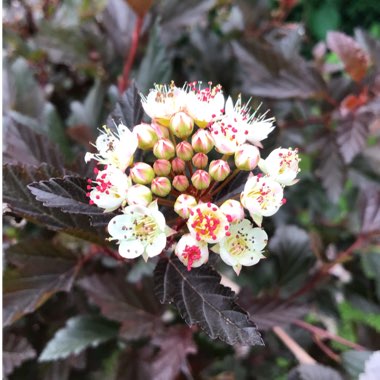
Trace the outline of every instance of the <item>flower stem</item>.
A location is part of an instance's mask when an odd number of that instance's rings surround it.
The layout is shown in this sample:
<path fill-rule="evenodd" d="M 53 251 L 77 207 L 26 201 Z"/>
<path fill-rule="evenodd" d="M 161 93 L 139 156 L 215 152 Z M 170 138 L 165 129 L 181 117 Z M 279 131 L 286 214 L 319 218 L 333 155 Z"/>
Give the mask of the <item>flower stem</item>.
<path fill-rule="evenodd" d="M 236 176 L 240 171 L 239 169 L 235 169 L 230 176 L 229 176 L 215 189 L 210 192 L 210 196 L 214 196 L 216 194 L 227 185 L 230 181 L 236 177 Z"/>
<path fill-rule="evenodd" d="M 139 37 L 143 23 L 144 16 L 138 16 L 136 22 L 135 27 L 133 32 L 131 46 L 128 54 L 125 59 L 124 65 L 123 72 L 121 77 L 119 77 L 118 84 L 119 93 L 122 94 L 127 88 L 129 84 L 129 74 L 131 70 L 136 54 L 139 40 Z"/>
<path fill-rule="evenodd" d="M 174 206 L 174 201 L 171 200 L 158 197 L 156 197 L 155 200 L 157 200 L 158 204 L 168 206 Z"/>

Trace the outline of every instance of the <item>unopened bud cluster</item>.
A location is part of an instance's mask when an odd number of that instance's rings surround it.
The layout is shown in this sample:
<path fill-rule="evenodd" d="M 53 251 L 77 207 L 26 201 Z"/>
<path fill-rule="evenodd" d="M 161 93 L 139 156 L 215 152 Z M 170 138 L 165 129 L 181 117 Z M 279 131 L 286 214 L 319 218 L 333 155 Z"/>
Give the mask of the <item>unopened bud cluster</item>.
<path fill-rule="evenodd" d="M 297 183 L 299 158 L 297 150 L 277 148 L 265 159 L 261 158 L 259 148 L 264 140 L 274 128 L 274 119 L 260 116 L 239 98 L 234 105 L 231 98 L 225 99 L 220 85 L 214 86 L 209 82 L 205 87 L 199 82 L 194 82 L 179 88 L 174 85 L 156 85 L 146 97 L 142 95 L 142 106 L 152 122 L 136 125 L 132 130 L 121 124 L 111 130 L 106 126 L 94 144 L 97 153 L 87 153 L 85 157 L 86 162 L 94 158 L 98 163 L 94 179 L 88 179 L 88 201 L 107 212 L 120 210 L 120 214 L 111 219 L 108 226 L 110 240 L 117 240 L 120 255 L 127 258 L 134 258 L 142 255 L 145 260 L 161 253 L 167 245 L 168 237 L 174 235 L 170 241 L 177 241 L 175 253 L 188 270 L 207 262 L 210 250 L 221 255 L 221 259 L 239 273 L 242 267 L 256 264 L 263 257 L 263 251 L 267 243 L 267 235 L 261 227 L 263 217 L 272 216 L 285 202 L 284 187 Z M 250 174 L 240 194 L 233 190 L 242 184 L 234 185 L 237 174 L 242 171 Z M 165 218 L 167 208 L 171 208 L 179 217 L 169 226 Z M 134 157 L 138 149 L 143 151 L 144 161 L 135 162 Z M 223 201 L 217 201 L 223 193 Z"/>

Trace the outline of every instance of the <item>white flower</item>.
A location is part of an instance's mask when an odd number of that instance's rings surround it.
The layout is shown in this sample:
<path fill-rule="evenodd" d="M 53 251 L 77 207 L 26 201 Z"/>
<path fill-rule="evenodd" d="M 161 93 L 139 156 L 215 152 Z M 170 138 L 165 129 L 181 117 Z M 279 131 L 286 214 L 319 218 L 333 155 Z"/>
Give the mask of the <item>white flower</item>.
<path fill-rule="evenodd" d="M 110 212 L 116 209 L 126 203 L 127 194 L 128 190 L 132 184 L 130 178 L 122 171 L 110 165 L 107 165 L 104 170 L 100 171 L 96 168 L 94 170 L 97 175 L 96 180 L 88 179 L 88 190 L 92 190 L 86 194 L 90 199 L 90 204 L 95 204 L 99 207 L 105 209 L 105 212 Z"/>
<path fill-rule="evenodd" d="M 242 104 L 240 95 L 234 106 L 230 97 L 226 100 L 225 113 L 234 121 L 234 127 L 239 130 L 239 133 L 245 135 L 245 140 L 255 145 L 262 147 L 261 141 L 267 138 L 270 132 L 276 127 L 273 125 L 275 118 L 266 118 L 266 112 L 262 115 L 257 115 L 258 109 L 251 115 L 251 109 L 248 104 Z"/>
<path fill-rule="evenodd" d="M 297 149 L 293 150 L 291 148 L 287 149 L 279 148 L 274 150 L 273 150 L 265 160 L 261 159 L 259 162 L 259 166 L 261 170 L 273 179 L 278 182 L 284 186 L 289 186 L 294 184 L 299 181 L 295 178 L 300 170 L 299 167 L 299 158 Z"/>
<path fill-rule="evenodd" d="M 176 113 L 183 110 L 185 106 L 187 94 L 184 90 L 175 86 L 173 81 L 170 85 L 155 84 L 155 88 L 151 89 L 147 97 L 140 93 L 142 100 L 142 105 L 147 115 L 161 124 L 168 127 L 169 126 L 171 117 Z"/>
<path fill-rule="evenodd" d="M 128 189 L 127 194 L 127 201 L 129 205 L 133 205 L 148 206 L 152 201 L 152 192 L 147 186 L 139 184 L 135 184 Z"/>
<path fill-rule="evenodd" d="M 221 115 L 224 107 L 224 97 L 220 85 L 212 87 L 212 83 L 209 81 L 209 87 L 201 89 L 202 82 L 193 82 L 188 85 L 189 92 L 186 101 L 186 108 L 187 112 L 195 121 L 200 128 L 206 128 L 210 122 Z"/>
<path fill-rule="evenodd" d="M 133 162 L 133 156 L 137 148 L 138 144 L 137 136 L 124 125 L 120 123 L 116 128 L 115 132 L 111 131 L 107 126 L 103 126 L 104 131 L 99 135 L 96 141 L 95 146 L 99 152 L 94 154 L 89 152 L 85 154 L 85 161 L 87 162 L 93 159 L 97 160 L 99 163 L 107 165 L 109 164 L 123 171 Z"/>
<path fill-rule="evenodd" d="M 198 241 L 190 234 L 184 234 L 178 242 L 175 249 L 175 253 L 179 259 L 183 264 L 187 266 L 188 272 L 194 267 L 198 267 L 207 262 L 209 255 L 208 247 L 207 243 L 202 241 Z"/>
<path fill-rule="evenodd" d="M 220 254 L 222 260 L 228 265 L 232 266 L 237 275 L 239 275 L 242 266 L 251 266 L 256 264 L 263 258 L 262 251 L 267 243 L 268 237 L 265 231 L 259 228 L 253 228 L 253 224 L 248 219 L 244 219 L 238 223 L 231 225 L 230 231 L 231 235 L 223 239 L 216 245 L 211 248 L 214 251 Z"/>
<path fill-rule="evenodd" d="M 210 127 L 210 131 L 214 141 L 215 147 L 217 151 L 223 154 L 234 154 L 242 144 L 246 141 L 246 137 L 243 132 L 238 123 L 233 119 L 229 116 L 225 115 L 219 120 L 213 123 Z"/>
<path fill-rule="evenodd" d="M 111 236 L 111 240 L 118 240 L 119 246 L 119 254 L 123 257 L 131 259 L 142 255 L 145 261 L 150 257 L 154 257 L 162 252 L 166 245 L 167 236 L 169 236 L 174 232 L 170 228 L 166 226 L 166 222 L 163 214 L 158 209 L 157 203 L 155 200 L 147 207 L 136 205 L 128 206 L 123 210 L 124 214 L 113 217 L 108 225 L 108 231 Z"/>
<path fill-rule="evenodd" d="M 201 203 L 190 210 L 190 215 L 187 224 L 190 234 L 198 241 L 204 241 L 210 243 L 216 243 L 221 240 L 225 236 L 230 236 L 229 227 L 229 223 L 227 218 L 215 204 L 209 203 Z"/>
<path fill-rule="evenodd" d="M 244 208 L 246 208 L 257 225 L 261 226 L 263 216 L 270 216 L 276 213 L 280 207 L 284 203 L 283 196 L 283 189 L 280 184 L 269 177 L 251 176 L 248 180 L 241 195 L 241 202 Z"/>

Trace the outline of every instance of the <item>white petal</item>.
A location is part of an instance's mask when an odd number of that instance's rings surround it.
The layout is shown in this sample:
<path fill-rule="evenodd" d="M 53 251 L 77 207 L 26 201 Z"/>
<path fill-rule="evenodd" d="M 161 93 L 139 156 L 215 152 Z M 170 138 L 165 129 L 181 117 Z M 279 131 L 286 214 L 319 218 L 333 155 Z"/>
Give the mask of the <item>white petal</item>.
<path fill-rule="evenodd" d="M 158 235 L 152 243 L 153 244 L 148 244 L 146 247 L 146 252 L 150 258 L 160 254 L 162 252 L 166 245 L 166 235 L 163 233 L 162 233 Z"/>
<path fill-rule="evenodd" d="M 144 250 L 144 246 L 142 244 L 139 240 L 122 240 L 119 246 L 119 254 L 123 257 L 131 259 L 135 258 L 143 254 Z"/>
<path fill-rule="evenodd" d="M 249 252 L 245 255 L 241 257 L 240 256 L 239 262 L 241 265 L 246 266 L 252 266 L 258 263 L 261 259 L 265 258 L 265 256 L 259 251 L 251 251 L 253 252 Z"/>
<path fill-rule="evenodd" d="M 261 227 L 263 219 L 263 216 L 262 215 L 254 214 L 250 213 L 251 216 L 254 222 L 260 227 Z"/>
<path fill-rule="evenodd" d="M 132 226 L 132 219 L 130 215 L 118 215 L 113 218 L 110 221 L 108 225 L 108 231 L 111 236 L 112 237 L 116 239 L 122 240 L 125 239 L 125 235 L 128 239 L 131 235 L 133 230 L 123 229 L 124 228 L 128 228 Z"/>

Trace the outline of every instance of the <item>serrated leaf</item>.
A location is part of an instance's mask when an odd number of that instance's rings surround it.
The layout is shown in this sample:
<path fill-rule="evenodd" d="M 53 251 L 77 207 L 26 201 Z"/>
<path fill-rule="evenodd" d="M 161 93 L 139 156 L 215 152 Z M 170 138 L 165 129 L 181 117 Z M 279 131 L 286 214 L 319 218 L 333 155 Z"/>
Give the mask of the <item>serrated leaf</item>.
<path fill-rule="evenodd" d="M 38 167 L 23 165 L 18 165 L 6 164 L 3 169 L 3 199 L 13 214 L 24 218 L 34 223 L 40 224 L 49 229 L 62 232 L 87 240 L 102 244 L 104 244 L 105 232 L 103 229 L 96 229 L 90 225 L 89 217 L 84 215 L 72 214 L 65 213 L 55 208 L 50 208 L 44 207 L 42 203 L 36 200 L 27 187 L 31 183 L 61 176 L 61 173 L 55 169 L 45 164 Z"/>
<path fill-rule="evenodd" d="M 92 225 L 98 227 L 108 225 L 109 220 L 117 214 L 111 213 L 104 213 L 104 210 L 98 207 L 89 204 L 88 200 L 86 186 L 89 184 L 83 179 L 78 177 L 66 176 L 63 178 L 53 178 L 47 181 L 34 182 L 28 185 L 28 188 L 38 201 L 42 202 L 45 207 L 58 208 L 65 213 L 76 214 L 81 214 L 91 216 L 92 220 Z"/>
<path fill-rule="evenodd" d="M 40 241 L 36 240 L 26 241 L 16 244 L 8 248 L 5 253 L 5 257 L 9 265 L 4 274 L 3 323 L 5 326 L 13 323 L 24 315 L 33 312 L 45 302 L 54 294 L 59 291 L 70 291 L 77 271 L 78 258 L 72 253 L 66 249 L 46 241 Z"/>
<path fill-rule="evenodd" d="M 309 310 L 308 306 L 294 302 L 287 302 L 286 300 L 275 297 L 265 297 L 257 298 L 253 297 L 251 289 L 243 288 L 239 294 L 237 302 L 251 315 L 253 315 L 256 323 L 259 330 L 264 331 L 272 329 L 275 326 L 286 327 L 294 321 L 301 318 L 310 311 Z"/>
<path fill-rule="evenodd" d="M 250 320 L 248 315 L 235 301 L 235 293 L 228 288 L 220 284 L 220 275 L 206 264 L 199 268 L 194 268 L 189 272 L 186 268 L 176 257 L 166 259 L 161 259 L 155 270 L 155 290 L 157 295 L 162 303 L 174 303 L 188 325 L 198 324 L 212 339 L 218 338 L 229 344 L 260 345 L 264 344 L 255 324 Z"/>
<path fill-rule="evenodd" d="M 241 88 L 242 92 L 256 96 L 265 97 L 276 99 L 299 98 L 303 99 L 314 98 L 318 98 L 322 93 L 326 91 L 326 85 L 323 79 L 317 70 L 309 65 L 304 59 L 297 55 L 292 56 L 289 60 L 285 59 L 281 52 L 269 46 L 255 42 L 250 43 L 250 52 L 234 41 L 232 44 L 236 58 L 243 69 L 239 73 L 241 80 Z"/>
<path fill-rule="evenodd" d="M 15 122 L 10 115 L 10 117 L 5 118 L 4 153 L 5 162 L 17 163 L 26 163 L 30 165 L 38 165 L 42 163 L 45 163 L 53 167 L 63 174 L 64 173 L 63 164 L 63 158 L 57 146 L 46 139 L 46 137 L 34 131 L 30 128 L 22 124 Z"/>
<path fill-rule="evenodd" d="M 121 334 L 124 338 L 133 340 L 143 337 L 149 336 L 155 331 L 160 329 L 161 325 L 160 315 L 161 313 L 159 306 L 153 295 L 153 290 L 148 281 L 144 281 L 138 286 L 134 286 L 126 282 L 124 271 L 119 271 L 115 274 L 95 275 L 82 279 L 79 283 L 80 287 L 85 290 L 91 301 L 97 305 L 101 310 L 102 314 L 108 318 L 122 323 L 121 330 Z"/>
<path fill-rule="evenodd" d="M 143 59 L 140 65 L 136 78 L 137 83 L 142 92 L 146 93 L 151 88 L 153 83 L 166 83 L 170 81 L 171 77 L 172 67 L 165 48 L 162 43 L 160 37 L 160 28 L 157 23 L 151 31 L 149 42 Z"/>
<path fill-rule="evenodd" d="M 359 375 L 359 380 L 373 380 L 377 378 L 379 373 L 380 373 L 380 350 L 373 352 L 371 356 L 369 358 L 365 363 L 365 365 L 364 372 Z"/>
<path fill-rule="evenodd" d="M 152 361 L 152 370 L 155 375 L 155 380 L 174 380 L 180 372 L 182 368 L 187 368 L 186 357 L 190 354 L 194 354 L 198 351 L 192 337 L 192 331 L 185 326 L 173 326 L 168 329 L 161 336 L 157 336 L 152 340 L 152 344 L 159 347 L 161 349 Z"/>
<path fill-rule="evenodd" d="M 372 351 L 358 351 L 352 350 L 341 353 L 342 363 L 343 367 L 353 379 L 357 379 L 360 373 L 362 373 L 364 370 L 365 363 L 371 355 Z"/>
<path fill-rule="evenodd" d="M 369 233 L 373 232 L 380 231 L 380 191 L 376 188 L 372 187 L 368 187 L 361 193 L 359 203 L 360 212 L 361 228 L 362 233 Z"/>
<path fill-rule="evenodd" d="M 330 367 L 325 366 L 320 364 L 301 364 L 295 368 L 290 372 L 288 376 L 288 380 L 343 380 L 342 376 L 337 371 Z"/>
<path fill-rule="evenodd" d="M 353 80 L 359 82 L 363 79 L 366 74 L 367 70 L 369 66 L 369 58 L 367 54 L 355 40 L 351 37 L 341 32 L 334 31 L 330 31 L 327 35 L 327 45 L 329 49 L 336 53 L 342 61 L 345 66 L 346 72 L 351 76 Z"/>
<path fill-rule="evenodd" d="M 57 331 L 53 338 L 48 343 L 42 352 L 39 358 L 39 362 L 50 361 L 66 358 L 71 355 L 77 355 L 87 348 L 90 347 L 95 347 L 104 342 L 116 337 L 118 332 L 118 327 L 113 323 L 97 316 L 78 316 L 68 320 L 65 327 Z"/>
<path fill-rule="evenodd" d="M 345 178 L 345 170 L 343 160 L 340 154 L 339 149 L 335 141 L 335 136 L 331 136 L 326 136 L 320 139 L 321 149 L 319 153 L 319 164 L 316 172 L 317 176 L 321 179 L 323 187 L 326 191 L 329 199 L 336 204 L 343 190 L 343 186 Z"/>
<path fill-rule="evenodd" d="M 36 352 L 27 340 L 26 338 L 12 334 L 4 334 L 3 351 L 3 372 L 6 376 L 11 374 L 15 368 L 19 367 L 23 362 L 36 357 Z"/>
<path fill-rule="evenodd" d="M 276 263 L 276 285 L 282 287 L 282 290 L 288 290 L 297 288 L 308 276 L 308 270 L 311 268 L 315 261 L 314 256 L 311 250 L 309 235 L 302 229 L 296 226 L 289 225 L 279 227 L 270 241 L 269 248 L 269 260 L 273 259 Z"/>
<path fill-rule="evenodd" d="M 124 94 L 120 95 L 115 107 L 108 117 L 107 120 L 107 127 L 114 128 L 115 123 L 117 124 L 122 123 L 131 129 L 136 125 L 141 123 L 144 113 L 141 102 L 141 98 L 138 90 L 134 82 L 132 82 L 128 89 Z"/>
<path fill-rule="evenodd" d="M 340 151 L 344 160 L 346 164 L 350 163 L 355 157 L 358 154 L 362 151 L 366 144 L 367 139 L 369 131 L 369 126 L 371 118 L 365 114 L 360 115 L 351 115 L 347 118 L 338 120 L 337 137 L 337 142 L 339 146 Z"/>

